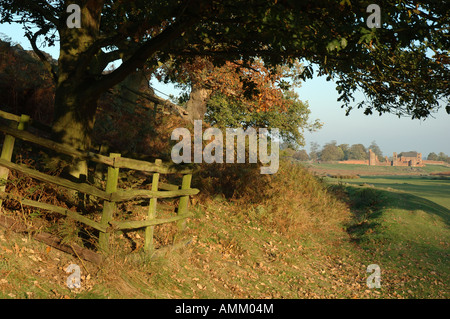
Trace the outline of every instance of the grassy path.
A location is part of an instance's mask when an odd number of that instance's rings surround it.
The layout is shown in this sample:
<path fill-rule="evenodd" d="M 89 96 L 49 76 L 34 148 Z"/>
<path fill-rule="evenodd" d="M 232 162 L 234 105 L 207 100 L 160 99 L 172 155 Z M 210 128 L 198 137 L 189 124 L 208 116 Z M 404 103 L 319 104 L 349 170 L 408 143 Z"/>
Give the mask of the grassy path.
<path fill-rule="evenodd" d="M 352 202 L 354 218 L 348 230 L 354 241 L 369 254 L 373 256 L 374 263 L 379 265 L 384 271 L 384 279 L 389 283 L 387 289 L 412 295 L 415 298 L 448 298 L 450 283 L 450 211 L 448 207 L 448 181 L 432 181 L 408 177 L 409 183 L 405 183 L 405 178 L 396 179 L 392 177 L 371 177 L 361 180 L 377 187 L 386 187 L 386 190 L 352 184 L 336 187 L 344 187 Z"/>
<path fill-rule="evenodd" d="M 355 179 L 343 179 L 342 182 L 356 185 L 365 184 L 373 185 L 374 187 L 386 189 L 388 190 L 393 189 L 409 193 L 431 201 L 450 210 L 450 178 L 422 176 L 361 176 L 361 178 Z"/>

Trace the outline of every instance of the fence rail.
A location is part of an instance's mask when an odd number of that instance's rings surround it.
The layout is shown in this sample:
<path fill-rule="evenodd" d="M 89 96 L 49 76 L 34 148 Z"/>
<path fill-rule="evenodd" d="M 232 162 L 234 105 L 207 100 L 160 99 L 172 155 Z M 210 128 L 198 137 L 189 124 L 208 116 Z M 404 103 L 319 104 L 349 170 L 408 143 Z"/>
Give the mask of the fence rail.
<path fill-rule="evenodd" d="M 25 205 L 50 211 L 73 219 L 99 231 L 99 247 L 101 251 L 108 252 L 110 234 L 115 231 L 145 229 L 145 235 L 144 250 L 153 251 L 153 236 L 154 226 L 167 223 L 177 222 L 179 228 L 182 229 L 186 218 L 191 216 L 188 211 L 189 196 L 198 194 L 199 190 L 190 188 L 193 170 L 179 165 L 172 165 L 165 163 L 158 159 L 153 163 L 145 161 L 121 157 L 121 154 L 113 153 L 107 156 L 93 152 L 87 152 L 76 149 L 70 146 L 37 136 L 25 130 L 27 123 L 33 121 L 26 115 L 18 116 L 0 110 L 0 117 L 18 123 L 17 128 L 0 124 L 0 129 L 5 135 L 0 161 L 0 179 L 7 180 L 9 170 L 17 171 L 37 180 L 91 195 L 103 200 L 103 209 L 100 223 L 84 216 L 79 212 L 70 211 L 65 208 L 24 198 L 24 197 L 7 193 L 5 186 L 0 186 L 0 206 L 4 199 L 14 199 Z M 49 175 L 22 165 L 11 162 L 15 142 L 15 138 L 30 142 L 62 154 L 69 155 L 80 160 L 91 161 L 108 166 L 108 170 L 105 190 L 96 187 L 84 182 L 74 182 L 61 177 Z M 146 220 L 132 221 L 116 221 L 112 219 L 116 208 L 116 203 L 143 199 L 150 199 Z M 122 168 L 145 172 L 153 174 L 150 190 L 144 189 L 118 189 L 119 172 Z M 157 199 L 179 198 L 177 216 L 166 218 L 157 218 Z M 160 174 L 175 174 L 175 173 L 184 175 L 180 186 L 167 183 L 159 182 Z M 162 204 L 161 208 L 167 208 L 167 205 Z M 38 124 L 34 127 L 46 126 Z"/>
<path fill-rule="evenodd" d="M 117 158 L 113 158 L 93 152 L 87 152 L 81 151 L 67 145 L 59 143 L 40 137 L 36 136 L 32 133 L 0 124 L 0 131 L 6 134 L 19 139 L 36 144 L 60 153 L 78 158 L 82 160 L 87 160 L 102 164 L 116 168 L 124 168 L 147 172 L 155 172 L 163 174 L 171 174 L 176 173 L 183 174 L 192 173 L 192 168 L 184 168 L 175 164 L 173 165 L 161 163 L 152 163 L 145 161 L 128 158 L 119 157 Z M 2 117 L 1 112 L 0 117 Z"/>

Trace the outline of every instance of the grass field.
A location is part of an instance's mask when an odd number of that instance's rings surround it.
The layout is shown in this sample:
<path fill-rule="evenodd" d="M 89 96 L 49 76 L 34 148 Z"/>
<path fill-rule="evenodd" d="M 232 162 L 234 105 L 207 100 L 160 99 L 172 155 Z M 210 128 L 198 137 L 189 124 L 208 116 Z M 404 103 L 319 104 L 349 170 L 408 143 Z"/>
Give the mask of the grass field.
<path fill-rule="evenodd" d="M 403 172 L 407 172 L 411 168 L 397 167 L 384 167 L 380 168 L 357 165 L 345 165 L 348 175 L 360 174 L 359 178 L 340 179 L 325 177 L 324 181 L 347 193 L 352 205 L 354 218 L 348 228 L 349 233 L 358 246 L 373 254 L 382 269 L 388 270 L 389 275 L 402 272 L 409 286 L 408 291 L 414 291 L 415 297 L 424 298 L 435 295 L 438 290 L 448 296 L 450 281 L 450 178 L 427 174 L 448 171 L 448 167 L 436 166 L 427 166 L 423 168 L 416 168 L 412 175 L 399 175 Z M 325 170 L 326 174 L 335 175 L 342 174 L 342 165 L 336 164 L 321 164 L 320 167 Z M 398 285 L 402 286 L 406 284 L 404 279 Z M 379 175 L 384 171 L 390 175 Z M 428 276 L 435 275 L 433 279 Z"/>
<path fill-rule="evenodd" d="M 342 179 L 341 181 L 349 184 L 360 185 L 364 184 L 378 188 L 389 190 L 395 190 L 407 193 L 426 199 L 450 210 L 450 178 L 431 176 L 402 176 L 361 176 L 357 179 Z M 428 203 L 429 206 L 435 206 L 431 203 Z M 413 207 L 414 203 L 410 206 Z"/>
<path fill-rule="evenodd" d="M 450 172 L 450 166 L 434 165 L 428 165 L 421 167 L 376 166 L 372 166 L 357 164 L 322 163 L 301 163 L 307 168 L 312 171 L 322 175 L 327 174 L 356 175 L 428 175 L 432 173 L 445 172 Z"/>
<path fill-rule="evenodd" d="M 122 247 L 117 246 L 104 264 L 97 266 L 52 249 L 23 235 L 0 228 L 0 298 L 216 298 L 281 298 L 285 299 L 308 298 L 450 298 L 449 234 L 448 181 L 414 176 L 372 176 L 340 181 L 336 179 L 321 180 L 314 177 L 299 166 L 283 164 L 278 175 L 272 176 L 269 193 L 264 200 L 255 205 L 245 200 L 230 200 L 220 196 L 208 199 L 191 206 L 194 215 L 188 222 L 188 228 L 178 238 L 179 243 L 190 242 L 150 259 L 138 251 L 124 253 Z M 70 290 L 66 284 L 68 275 L 64 270 L 71 263 L 79 264 L 82 272 L 81 289 Z M 372 263 L 381 267 L 381 289 L 368 289 L 366 282 L 368 275 L 366 269 Z M 157 236 L 166 236 L 171 233 L 168 229 Z"/>
<path fill-rule="evenodd" d="M 402 282 L 397 282 L 398 288 L 408 284 L 408 291 L 414 292 L 415 298 L 428 298 L 435 295 L 448 298 L 450 279 L 450 209 L 436 203 L 448 204 L 448 193 L 439 190 L 440 186 L 436 185 L 421 184 L 420 180 L 415 180 L 417 187 L 412 189 L 415 194 L 404 191 L 397 191 L 390 188 L 384 190 L 374 187 L 338 184 L 347 191 L 354 204 L 353 213 L 355 218 L 348 228 L 348 232 L 359 246 L 373 254 L 376 263 L 390 275 L 403 272 Z M 394 183 L 388 184 L 384 181 L 378 185 L 403 188 L 408 186 Z M 423 194 L 420 193 L 419 188 L 423 190 Z"/>

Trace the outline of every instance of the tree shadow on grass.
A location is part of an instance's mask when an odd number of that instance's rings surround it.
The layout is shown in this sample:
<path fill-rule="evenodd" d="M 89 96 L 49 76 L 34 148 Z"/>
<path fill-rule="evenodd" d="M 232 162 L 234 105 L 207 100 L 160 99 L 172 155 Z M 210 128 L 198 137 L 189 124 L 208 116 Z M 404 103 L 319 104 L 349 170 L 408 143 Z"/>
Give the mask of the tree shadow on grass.
<path fill-rule="evenodd" d="M 377 189 L 370 187 L 362 187 L 346 186 L 345 190 L 349 197 L 352 216 L 352 220 L 347 226 L 347 231 L 351 236 L 354 241 L 359 242 L 364 235 L 375 232 L 376 228 L 380 225 L 379 218 L 385 209 L 400 209 L 410 211 L 422 211 L 426 213 L 440 217 L 444 221 L 447 226 L 450 226 L 450 210 L 432 201 L 409 193 Z"/>
<path fill-rule="evenodd" d="M 394 199 L 387 202 L 385 208 L 400 209 L 415 211 L 420 210 L 428 214 L 439 216 L 446 224 L 448 226 L 450 226 L 450 210 L 443 206 L 436 203 L 432 201 L 419 196 L 408 193 L 392 192 L 379 190 L 382 192 L 385 192 L 387 195 Z"/>
<path fill-rule="evenodd" d="M 427 197 L 440 197 L 445 198 L 450 193 L 450 179 L 445 179 L 437 177 L 411 176 L 371 176 L 369 183 L 373 183 L 375 187 L 384 189 L 392 187 L 398 190 L 421 196 L 423 195 Z"/>
<path fill-rule="evenodd" d="M 402 281 L 404 288 L 395 285 L 391 286 L 400 291 L 412 291 L 414 295 L 420 298 L 448 298 L 448 292 L 445 288 L 450 282 L 450 270 L 448 266 L 450 258 L 448 247 L 448 233 L 444 228 L 448 228 L 450 221 L 450 210 L 432 201 L 412 194 L 378 189 L 371 187 L 364 187 L 346 186 L 345 190 L 348 196 L 353 217 L 352 221 L 347 225 L 347 231 L 353 243 L 368 252 L 367 258 L 372 262 L 382 265 L 383 268 L 392 272 L 386 273 L 383 280 L 394 282 Z M 419 219 L 424 216 L 413 214 L 418 211 L 433 217 L 438 217 L 444 224 L 435 225 L 432 219 Z M 398 216 L 387 211 L 387 210 L 404 210 L 405 214 L 400 211 Z M 425 279 L 418 284 L 417 278 Z"/>
<path fill-rule="evenodd" d="M 382 214 L 383 193 L 382 193 L 375 189 L 366 187 L 362 188 L 348 186 L 344 189 L 348 195 L 352 215 L 352 219 L 347 226 L 347 232 L 350 234 L 353 241 L 359 242 L 365 234 L 374 232 L 375 230 L 380 224 L 376 219 Z"/>

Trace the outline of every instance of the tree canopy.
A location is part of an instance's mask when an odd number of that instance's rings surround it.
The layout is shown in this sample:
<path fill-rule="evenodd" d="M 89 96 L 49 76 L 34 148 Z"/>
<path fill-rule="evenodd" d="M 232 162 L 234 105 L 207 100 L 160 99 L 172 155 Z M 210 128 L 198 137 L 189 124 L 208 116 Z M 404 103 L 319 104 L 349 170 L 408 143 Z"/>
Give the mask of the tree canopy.
<path fill-rule="evenodd" d="M 381 11 L 381 28 L 369 28 L 366 23 L 369 15 L 367 8 L 371 1 L 325 0 L 232 0 L 133 0 L 0 0 L 1 23 L 17 22 L 22 24 L 34 50 L 54 76 L 56 86 L 54 132 L 63 141 L 82 148 L 89 146 L 99 96 L 139 69 L 145 68 L 152 73 L 169 61 L 177 67 L 198 57 L 207 57 L 216 65 L 222 65 L 229 61 L 241 61 L 248 66 L 259 57 L 269 71 L 280 65 L 290 66 L 299 59 L 304 65 L 304 69 L 295 80 L 313 77 L 313 65 L 317 67 L 318 74 L 334 80 L 343 106 L 349 111 L 354 107 L 363 108 L 366 114 L 390 112 L 415 118 L 425 118 L 437 110 L 442 102 L 446 103 L 446 110 L 450 114 L 449 95 L 449 11 L 446 1 L 386 0 L 378 1 Z M 53 45 L 57 40 L 60 45 L 60 53 L 57 66 L 51 65 L 39 48 L 39 44 Z M 80 7 L 81 28 L 70 28 L 67 21 L 71 14 L 67 9 L 73 3 Z M 113 72 L 104 72 L 108 64 L 118 59 L 123 61 Z M 357 90 L 364 94 L 364 101 L 355 101 L 354 97 Z"/>
<path fill-rule="evenodd" d="M 332 141 L 332 142 L 325 144 L 321 152 L 320 158 L 324 161 L 335 161 L 342 160 L 344 157 L 344 153 L 340 147 L 338 147 L 336 141 Z"/>
<path fill-rule="evenodd" d="M 108 88 L 122 80 L 131 70 L 138 67 L 159 65 L 171 56 L 176 56 L 180 60 L 195 56 L 211 56 L 218 60 L 241 59 L 245 61 L 261 55 L 267 64 L 276 65 L 294 58 L 302 58 L 319 66 L 319 73 L 336 77 L 341 101 L 349 107 L 353 90 L 360 87 L 372 104 L 361 103 L 357 106 L 367 106 L 367 110 L 407 112 L 416 117 L 428 116 L 440 98 L 448 97 L 448 46 L 449 11 L 445 1 L 380 1 L 382 27 L 377 29 L 369 29 L 366 25 L 368 1 L 264 1 L 260 0 L 244 1 L 176 1 L 172 0 L 160 1 L 139 0 L 135 1 L 103 0 L 66 1 L 58 0 L 1 0 L 0 7 L 3 11 L 1 22 L 17 21 L 24 25 L 26 33 L 33 43 L 42 35 L 49 45 L 61 40 L 62 52 L 75 45 L 80 46 L 77 72 L 88 72 L 96 79 L 89 87 L 89 92 Z M 66 26 L 67 6 L 73 2 L 81 6 L 81 29 L 70 29 Z M 128 58 L 116 71 L 106 75 L 100 75 L 106 63 L 122 57 Z M 311 65 L 307 65 L 303 77 L 311 76 Z"/>
<path fill-rule="evenodd" d="M 372 150 L 377 157 L 379 161 L 383 162 L 386 159 L 383 156 L 383 154 L 380 148 L 376 142 L 377 141 L 372 141 L 371 145 L 368 148 L 368 150 Z"/>
<path fill-rule="evenodd" d="M 351 160 L 363 160 L 368 159 L 368 154 L 366 148 L 361 144 L 355 144 L 351 146 L 348 151 L 348 159 Z"/>
<path fill-rule="evenodd" d="M 437 160 L 439 160 L 439 156 L 436 153 L 432 152 L 427 156 L 427 160 L 439 161 Z"/>
<path fill-rule="evenodd" d="M 177 102 L 185 105 L 190 120 L 202 119 L 217 127 L 241 127 L 245 129 L 252 127 L 278 128 L 284 141 L 292 144 L 303 145 L 304 141 L 302 131 L 307 130 L 312 131 L 321 127 L 319 121 L 309 122 L 309 115 L 308 104 L 301 101 L 292 88 L 300 86 L 300 82 L 295 80 L 303 71 L 303 65 L 295 60 L 291 66 L 281 65 L 269 70 L 261 59 L 256 59 L 250 63 L 245 63 L 241 60 L 233 61 L 227 61 L 222 65 L 216 67 L 209 57 L 198 57 L 177 67 L 169 61 L 157 70 L 156 77 L 159 81 L 172 82 L 183 91 Z"/>

